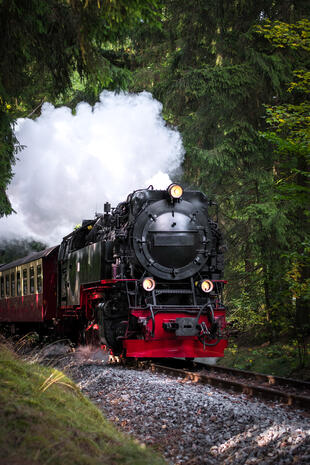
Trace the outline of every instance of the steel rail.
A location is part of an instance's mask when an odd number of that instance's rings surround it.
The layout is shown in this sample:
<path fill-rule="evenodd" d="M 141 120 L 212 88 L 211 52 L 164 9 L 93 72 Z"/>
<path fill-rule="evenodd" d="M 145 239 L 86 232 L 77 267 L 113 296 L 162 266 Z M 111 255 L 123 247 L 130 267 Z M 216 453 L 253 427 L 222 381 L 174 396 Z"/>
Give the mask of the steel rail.
<path fill-rule="evenodd" d="M 199 368 L 208 370 L 224 374 L 236 376 L 241 376 L 247 378 L 252 379 L 272 385 L 276 385 L 288 387 L 288 386 L 303 390 L 309 391 L 310 396 L 310 382 L 291 378 L 287 378 L 271 375 L 244 370 L 240 370 L 235 368 L 224 367 L 216 365 L 212 365 L 199 362 L 194 364 L 200 367 Z"/>
<path fill-rule="evenodd" d="M 310 396 L 301 395 L 294 393 L 254 384 L 242 382 L 235 379 L 227 379 L 211 374 L 197 372 L 151 363 L 150 366 L 151 371 L 165 373 L 191 381 L 195 383 L 207 384 L 226 389 L 224 390 L 231 389 L 237 392 L 251 396 L 279 402 L 289 406 L 303 409 L 310 410 Z M 235 375 L 243 375 L 238 370 L 234 369 Z M 269 375 L 261 375 L 265 377 Z"/>

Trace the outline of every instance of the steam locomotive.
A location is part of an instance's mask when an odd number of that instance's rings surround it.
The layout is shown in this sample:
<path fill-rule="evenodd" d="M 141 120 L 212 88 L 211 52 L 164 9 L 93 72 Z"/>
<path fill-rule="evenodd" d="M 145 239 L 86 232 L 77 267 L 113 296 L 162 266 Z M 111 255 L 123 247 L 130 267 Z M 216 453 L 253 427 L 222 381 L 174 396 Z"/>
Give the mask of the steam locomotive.
<path fill-rule="evenodd" d="M 114 354 L 140 358 L 173 357 L 222 357 L 227 343 L 226 335 L 225 308 L 221 302 L 224 283 L 223 276 L 223 243 L 217 222 L 212 220 L 207 210 L 211 204 L 203 193 L 196 191 L 184 191 L 179 184 L 171 184 L 167 190 L 139 189 L 130 194 L 125 202 L 112 209 L 109 203 L 104 204 L 104 213 L 96 215 L 95 219 L 83 221 L 81 225 L 64 238 L 61 245 L 0 267 L 0 322 L 39 324 L 45 327 L 63 328 L 90 340 L 96 339 L 110 348 Z"/>

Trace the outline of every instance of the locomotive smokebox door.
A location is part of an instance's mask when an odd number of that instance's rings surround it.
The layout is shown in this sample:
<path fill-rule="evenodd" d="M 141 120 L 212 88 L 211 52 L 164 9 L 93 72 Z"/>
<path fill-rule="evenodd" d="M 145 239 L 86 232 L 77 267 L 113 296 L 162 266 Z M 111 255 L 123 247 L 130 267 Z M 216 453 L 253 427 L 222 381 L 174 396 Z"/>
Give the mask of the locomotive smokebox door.
<path fill-rule="evenodd" d="M 168 280 L 181 280 L 192 276 L 202 268 L 208 259 L 212 245 L 212 235 L 208 219 L 204 209 L 206 200 L 196 201 L 194 205 L 190 202 L 183 199 L 181 203 L 172 204 L 164 200 L 155 201 L 144 209 L 135 220 L 133 232 L 133 242 L 134 252 L 142 267 L 157 277 Z"/>

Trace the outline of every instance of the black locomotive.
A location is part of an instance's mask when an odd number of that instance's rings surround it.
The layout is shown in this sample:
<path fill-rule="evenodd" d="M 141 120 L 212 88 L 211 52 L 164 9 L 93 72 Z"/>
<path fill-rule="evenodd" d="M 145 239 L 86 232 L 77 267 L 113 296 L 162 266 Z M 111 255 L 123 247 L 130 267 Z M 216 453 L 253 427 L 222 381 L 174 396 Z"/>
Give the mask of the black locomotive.
<path fill-rule="evenodd" d="M 211 204 L 203 193 L 196 191 L 184 191 L 178 184 L 171 184 L 167 190 L 139 189 L 130 194 L 126 200 L 113 209 L 106 202 L 103 214 L 98 214 L 94 220 L 84 220 L 80 227 L 64 238 L 59 250 L 58 265 L 59 300 L 58 305 L 67 316 L 73 312 L 86 318 L 88 330 L 99 329 L 100 337 L 116 354 L 124 352 L 129 356 L 140 357 L 153 357 L 180 356 L 191 357 L 222 356 L 227 343 L 224 336 L 225 322 L 225 309 L 221 302 L 223 286 L 223 246 L 218 224 L 208 215 L 208 208 Z"/>

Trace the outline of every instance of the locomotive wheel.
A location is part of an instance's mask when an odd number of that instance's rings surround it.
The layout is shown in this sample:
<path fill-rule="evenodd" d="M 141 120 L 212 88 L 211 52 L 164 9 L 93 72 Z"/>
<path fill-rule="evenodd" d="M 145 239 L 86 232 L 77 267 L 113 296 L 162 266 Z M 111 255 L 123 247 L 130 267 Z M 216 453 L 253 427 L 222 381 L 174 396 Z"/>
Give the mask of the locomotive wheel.
<path fill-rule="evenodd" d="M 114 355 L 119 355 L 122 353 L 123 349 L 122 343 L 116 340 L 116 334 L 118 326 L 118 324 L 114 322 L 116 321 L 105 319 L 104 322 L 104 334 L 109 347 L 110 347 Z"/>
<path fill-rule="evenodd" d="M 112 350 L 114 355 L 119 355 L 123 352 L 123 347 L 122 343 L 117 338 L 119 331 L 120 325 L 123 318 L 119 316 L 120 315 L 115 316 L 116 313 L 115 308 L 115 302 L 112 300 L 106 302 L 104 307 L 103 314 L 103 328 L 104 336 L 106 340 L 108 345 Z"/>

